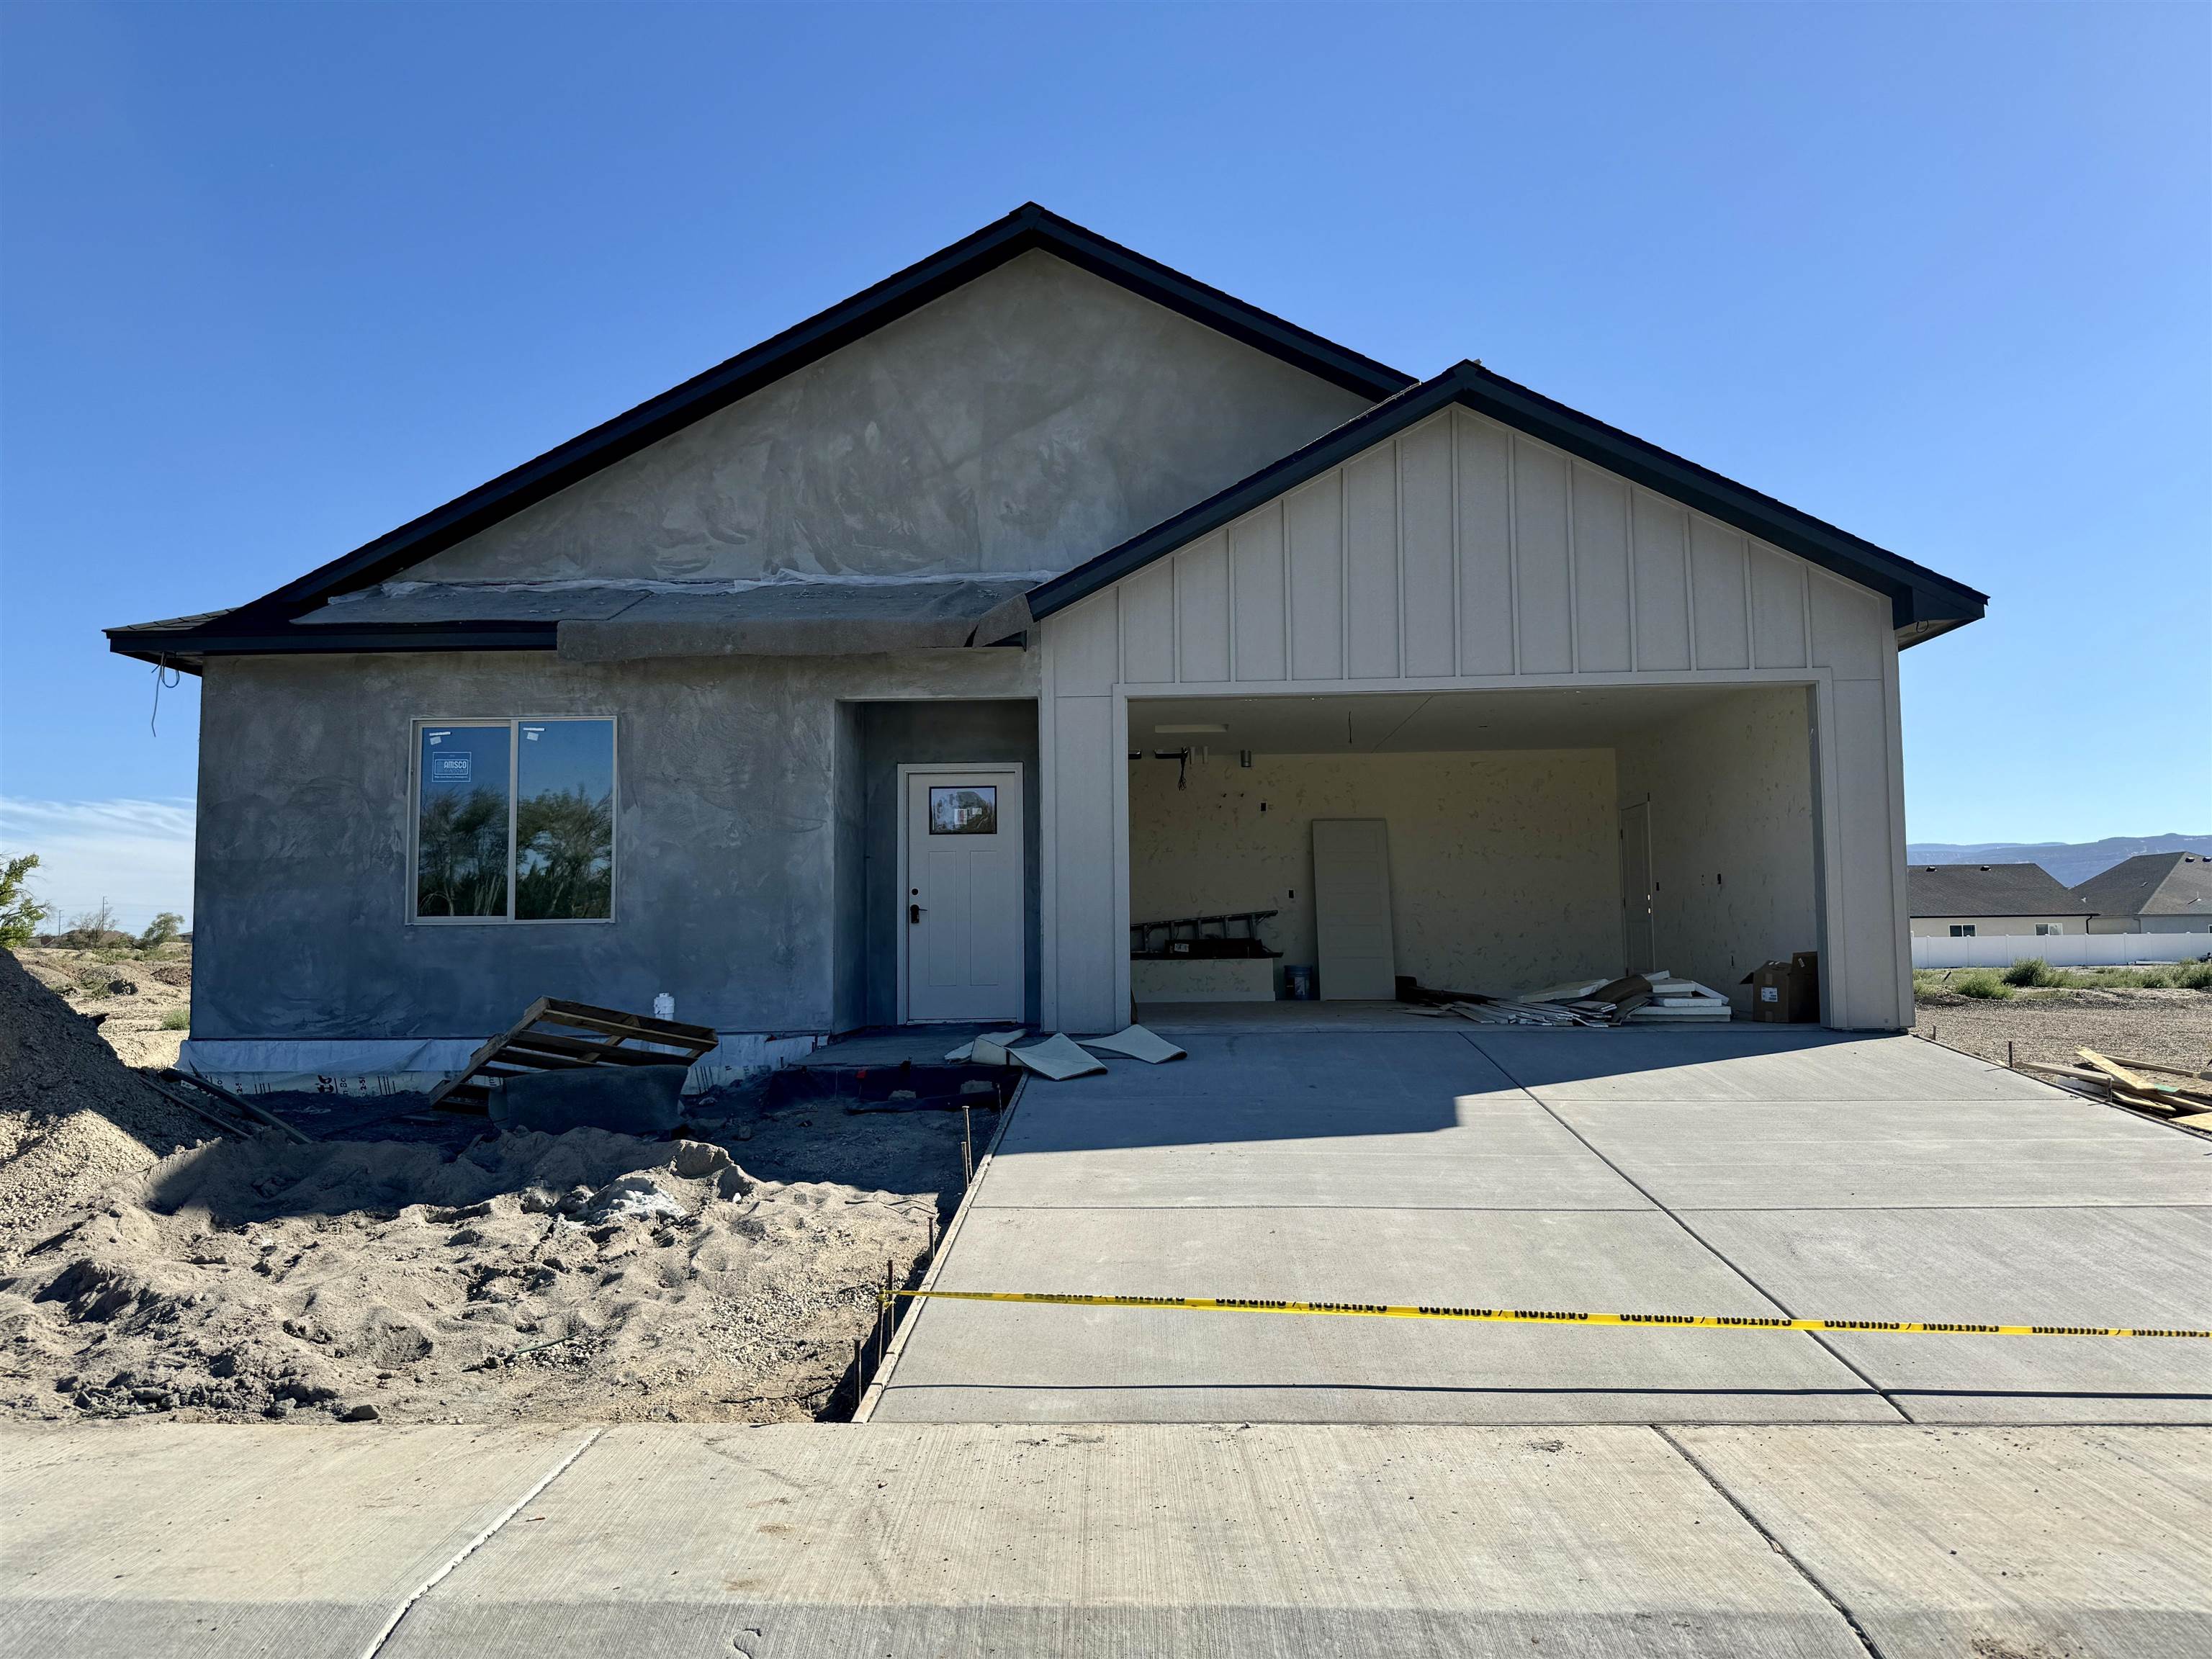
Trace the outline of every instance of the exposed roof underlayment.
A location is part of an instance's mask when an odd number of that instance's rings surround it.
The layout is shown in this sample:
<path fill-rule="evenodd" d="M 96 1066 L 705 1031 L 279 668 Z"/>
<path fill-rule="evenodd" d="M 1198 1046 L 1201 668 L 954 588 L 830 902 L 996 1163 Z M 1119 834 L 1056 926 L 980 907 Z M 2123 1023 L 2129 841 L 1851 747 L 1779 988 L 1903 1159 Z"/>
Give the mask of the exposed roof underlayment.
<path fill-rule="evenodd" d="M 993 645 L 1025 632 L 1032 623 L 1023 595 L 1048 573 L 1012 572 L 987 578 L 892 575 L 830 578 L 793 576 L 756 581 L 695 583 L 644 580 L 475 584 L 396 581 L 337 598 L 297 620 L 303 628 L 526 623 L 554 627 L 558 653 L 567 660 L 603 662 L 667 657 L 857 655 Z"/>

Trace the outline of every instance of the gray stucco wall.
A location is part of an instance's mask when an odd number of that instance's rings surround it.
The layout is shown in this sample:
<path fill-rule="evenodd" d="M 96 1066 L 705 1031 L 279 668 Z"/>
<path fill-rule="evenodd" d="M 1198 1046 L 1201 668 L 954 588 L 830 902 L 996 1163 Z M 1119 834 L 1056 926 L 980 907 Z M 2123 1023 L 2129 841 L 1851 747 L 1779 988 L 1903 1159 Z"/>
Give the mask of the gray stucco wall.
<path fill-rule="evenodd" d="M 608 665 L 566 665 L 546 653 L 221 658 L 209 663 L 204 690 L 196 908 L 196 1038 L 478 1037 L 505 1026 L 540 994 L 646 1008 L 657 991 L 674 994 L 679 1018 L 733 1031 L 829 1031 L 856 999 L 858 979 L 838 980 L 839 845 L 858 845 L 855 781 L 839 776 L 841 700 L 1036 697 L 1036 659 L 1006 648 L 880 658 L 676 660 Z M 619 720 L 615 921 L 601 924 L 410 925 L 407 857 L 411 720 L 611 713 Z"/>
<path fill-rule="evenodd" d="M 1033 252 L 407 572 L 415 580 L 471 580 L 606 577 L 725 580 L 784 573 L 888 573 L 1064 570 L 1249 474 L 1365 407 L 1364 400 L 1041 252 Z"/>

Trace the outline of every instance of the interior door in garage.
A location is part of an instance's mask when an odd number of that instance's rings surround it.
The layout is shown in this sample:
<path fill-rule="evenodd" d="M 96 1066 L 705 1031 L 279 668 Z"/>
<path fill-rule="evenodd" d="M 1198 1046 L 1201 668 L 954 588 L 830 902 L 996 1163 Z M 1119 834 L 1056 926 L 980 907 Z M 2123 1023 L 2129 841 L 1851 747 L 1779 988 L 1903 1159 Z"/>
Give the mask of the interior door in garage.
<path fill-rule="evenodd" d="M 1391 1000 L 1396 995 L 1387 823 L 1382 819 L 1340 820 L 1316 819 L 1312 823 L 1315 906 L 1320 996 L 1322 1000 Z"/>

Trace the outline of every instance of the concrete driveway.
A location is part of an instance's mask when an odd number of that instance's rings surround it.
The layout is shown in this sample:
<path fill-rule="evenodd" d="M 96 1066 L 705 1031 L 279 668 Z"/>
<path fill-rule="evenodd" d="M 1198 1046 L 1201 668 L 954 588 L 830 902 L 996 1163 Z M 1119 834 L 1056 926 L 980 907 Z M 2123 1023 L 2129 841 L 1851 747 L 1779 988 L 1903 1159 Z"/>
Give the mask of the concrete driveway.
<path fill-rule="evenodd" d="M 2212 1141 L 2136 1118 L 1916 1039 L 1762 1030 L 1497 1031 L 1338 1018 L 1331 1030 L 1238 1031 L 1192 1020 L 1187 1061 L 1027 1088 L 937 1270 L 938 1288 L 1355 1300 L 1568 1309 L 1978 1322 L 2212 1327 Z M 882 1422 L 1978 1423 L 2212 1422 L 2212 1354 L 2192 1342 L 1542 1328 L 933 1303 L 913 1312 L 870 1417 Z"/>

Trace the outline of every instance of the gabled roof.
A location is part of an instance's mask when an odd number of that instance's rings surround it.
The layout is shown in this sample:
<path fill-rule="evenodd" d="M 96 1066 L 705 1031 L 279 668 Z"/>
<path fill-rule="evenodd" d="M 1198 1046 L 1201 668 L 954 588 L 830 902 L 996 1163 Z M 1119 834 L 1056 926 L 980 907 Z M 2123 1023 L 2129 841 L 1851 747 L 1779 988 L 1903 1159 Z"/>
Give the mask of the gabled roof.
<path fill-rule="evenodd" d="M 2179 915 L 2205 918 L 2212 927 L 2212 857 L 2185 852 L 2137 854 L 2076 885 L 2071 891 L 2082 902 L 2103 915 Z"/>
<path fill-rule="evenodd" d="M 332 596 L 374 584 L 411 567 L 941 297 L 1023 254 L 1038 249 L 1362 397 L 1382 398 L 1412 383 L 1412 377 L 1219 291 L 1031 203 L 855 295 L 244 606 L 195 618 L 108 629 L 112 650 L 195 668 L 206 652 L 235 651 L 552 648 L 550 632 L 542 628 L 459 624 L 416 629 L 319 629 L 303 641 L 291 619 Z"/>
<path fill-rule="evenodd" d="M 1441 374 L 1398 392 L 1268 467 L 1031 592 L 1030 610 L 1040 618 L 1072 605 L 1454 404 L 1497 420 L 1888 596 L 1902 646 L 1980 618 L 1988 596 L 1735 482 L 1493 374 L 1474 362 L 1463 361 Z"/>
<path fill-rule="evenodd" d="M 2032 862 L 1989 865 L 1913 865 L 1909 869 L 1910 915 L 1915 917 L 1966 916 L 1971 917 L 2089 915 L 2091 908 L 2040 866 Z"/>

